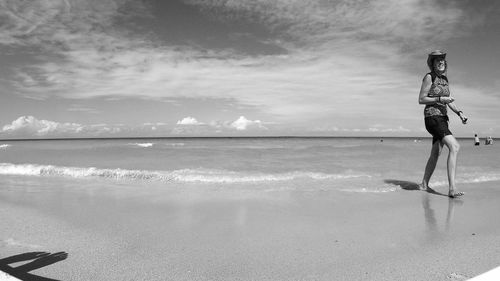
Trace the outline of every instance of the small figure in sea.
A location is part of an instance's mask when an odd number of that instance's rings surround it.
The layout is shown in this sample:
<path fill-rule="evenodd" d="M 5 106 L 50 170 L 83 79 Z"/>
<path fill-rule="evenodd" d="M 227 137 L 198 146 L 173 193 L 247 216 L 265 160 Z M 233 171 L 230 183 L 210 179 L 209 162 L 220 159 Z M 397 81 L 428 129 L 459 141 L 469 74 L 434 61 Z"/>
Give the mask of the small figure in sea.
<path fill-rule="evenodd" d="M 478 136 L 476 135 L 478 134 L 475 134 L 474 139 L 474 144 L 475 146 L 479 146 L 480 145 L 480 141 Z"/>
<path fill-rule="evenodd" d="M 467 124 L 467 118 L 463 113 L 455 104 L 455 100 L 450 94 L 448 83 L 448 79 L 446 75 L 447 69 L 446 53 L 438 50 L 432 52 L 428 55 L 427 64 L 431 71 L 424 76 L 419 95 L 419 104 L 425 104 L 424 115 L 425 127 L 429 133 L 433 136 L 431 153 L 427 162 L 421 186 L 421 190 L 431 190 L 428 184 L 435 169 L 441 152 L 444 145 L 448 148 L 449 152 L 447 160 L 447 169 L 449 188 L 448 196 L 452 198 L 459 197 L 465 193 L 457 191 L 455 181 L 457 158 L 460 146 L 458 142 L 449 129 L 448 126 L 449 119 L 447 113 L 448 107 L 459 116 L 463 124 Z"/>
<path fill-rule="evenodd" d="M 493 144 L 493 140 L 491 136 L 488 136 L 485 140 L 485 145 L 491 145 Z"/>

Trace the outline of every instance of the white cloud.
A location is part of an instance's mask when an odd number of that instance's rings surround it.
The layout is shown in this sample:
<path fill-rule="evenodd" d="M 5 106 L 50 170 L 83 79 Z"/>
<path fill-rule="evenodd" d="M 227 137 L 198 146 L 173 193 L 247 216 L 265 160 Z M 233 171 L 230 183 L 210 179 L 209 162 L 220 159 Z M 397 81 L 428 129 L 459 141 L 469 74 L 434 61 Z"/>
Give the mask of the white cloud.
<path fill-rule="evenodd" d="M 195 98 L 232 99 L 243 105 L 255 106 L 270 114 L 292 118 L 303 113 L 326 114 L 332 101 L 338 104 L 352 104 L 351 97 L 367 97 L 369 93 L 380 93 L 390 89 L 407 90 L 414 79 L 401 71 L 400 45 L 410 43 L 427 44 L 437 33 L 441 37 L 456 34 L 457 26 L 465 17 L 460 10 L 449 4 L 436 10 L 437 3 L 422 3 L 416 0 L 396 1 L 346 1 L 330 2 L 281 0 L 277 1 L 185 1 L 208 13 L 215 13 L 215 20 L 233 20 L 241 16 L 274 29 L 277 35 L 274 42 L 287 51 L 287 55 L 247 57 L 235 54 L 230 50 L 202 50 L 184 46 L 180 48 L 154 45 L 146 40 L 120 35 L 118 27 L 111 28 L 113 17 L 118 16 L 121 7 L 137 2 L 104 0 L 88 2 L 80 1 L 40 2 L 36 5 L 21 5 L 10 1 L 11 8 L 7 14 L 13 27 L 9 38 L 23 44 L 40 44 L 40 39 L 58 43 L 46 46 L 65 46 L 52 49 L 60 55 L 52 61 L 18 69 L 17 89 L 32 97 L 55 95 L 77 98 L 87 98 L 101 96 L 164 98 Z M 27 36 L 21 37 L 27 30 L 32 30 Z M 140 4 L 134 4 L 137 10 L 141 10 Z M 391 80 L 387 79 L 387 73 L 391 73 Z"/>
<path fill-rule="evenodd" d="M 266 131 L 269 129 L 264 126 L 264 122 L 257 120 L 250 120 L 243 116 L 240 116 L 237 120 L 231 121 L 227 121 L 213 120 L 207 123 L 202 123 L 191 117 L 187 117 L 182 120 L 179 120 L 176 127 L 172 129 L 170 133 L 174 135 L 221 135 L 226 134 L 230 135 L 234 134 L 259 131 Z M 188 126 L 190 125 L 197 125 L 195 126 Z"/>
<path fill-rule="evenodd" d="M 245 130 L 250 127 L 260 128 L 261 129 L 265 129 L 265 128 L 260 120 L 256 120 L 254 121 L 246 119 L 244 116 L 241 116 L 236 120 L 229 125 L 237 130 Z"/>
<path fill-rule="evenodd" d="M 182 119 L 183 120 L 178 120 L 176 124 L 179 125 L 202 125 L 204 124 L 196 120 L 196 118 L 190 117 L 189 116 Z"/>
<path fill-rule="evenodd" d="M 165 123 L 145 123 L 139 126 L 128 126 L 121 124 L 98 124 L 84 125 L 76 123 L 64 123 L 46 120 L 40 120 L 32 116 L 21 116 L 15 120 L 10 124 L 4 125 L 0 132 L 0 138 L 54 138 L 77 137 L 92 137 L 115 136 L 125 137 L 138 136 L 166 136 L 170 134 L 175 135 L 203 135 L 232 134 L 237 132 L 261 130 L 268 130 L 260 120 L 250 120 L 241 115 L 236 121 L 212 121 L 208 124 L 197 121 L 194 117 L 187 117 L 178 121 L 175 127 L 170 127 Z"/>
<path fill-rule="evenodd" d="M 85 128 L 81 125 L 76 123 L 61 123 L 45 120 L 39 120 L 32 116 L 22 116 L 15 120 L 11 124 L 3 126 L 1 133 L 5 133 L 10 135 L 15 134 L 23 134 L 35 136 L 47 136 L 53 134 L 75 133 L 79 133 Z"/>
<path fill-rule="evenodd" d="M 158 133 L 162 133 L 166 132 L 158 129 L 163 127 L 148 126 L 144 125 L 136 127 L 130 127 L 120 124 L 109 125 L 107 124 L 98 124 L 84 125 L 76 123 L 64 123 L 47 120 L 40 120 L 32 116 L 21 116 L 15 120 L 10 124 L 4 125 L 0 132 L 0 137 L 11 138 L 54 138 L 77 137 L 90 137 L 113 136 L 137 136 L 148 135 L 155 131 L 161 131 Z"/>

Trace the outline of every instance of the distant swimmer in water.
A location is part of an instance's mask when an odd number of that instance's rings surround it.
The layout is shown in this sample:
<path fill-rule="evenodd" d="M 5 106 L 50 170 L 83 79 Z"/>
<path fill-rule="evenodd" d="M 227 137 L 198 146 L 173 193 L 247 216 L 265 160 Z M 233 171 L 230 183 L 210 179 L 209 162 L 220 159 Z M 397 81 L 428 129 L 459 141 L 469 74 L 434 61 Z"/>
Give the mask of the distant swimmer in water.
<path fill-rule="evenodd" d="M 428 132 L 433 136 L 431 153 L 426 165 L 422 183 L 420 187 L 423 190 L 430 190 L 428 183 L 435 169 L 441 152 L 444 145 L 446 145 L 449 151 L 447 162 L 447 169 L 449 188 L 448 196 L 452 198 L 458 197 L 465 194 L 456 190 L 455 180 L 457 159 L 460 146 L 458 142 L 452 134 L 448 127 L 449 119 L 447 113 L 447 106 L 459 116 L 464 125 L 467 121 L 467 117 L 459 110 L 454 102 L 455 100 L 450 94 L 448 84 L 448 80 L 446 75 L 447 71 L 446 53 L 437 50 L 432 52 L 428 55 L 427 64 L 431 71 L 424 76 L 419 95 L 419 104 L 425 104 L 424 114 L 425 126 Z"/>
<path fill-rule="evenodd" d="M 478 136 L 476 135 L 478 134 L 475 134 L 474 139 L 474 144 L 475 146 L 479 146 L 480 145 L 480 141 Z"/>

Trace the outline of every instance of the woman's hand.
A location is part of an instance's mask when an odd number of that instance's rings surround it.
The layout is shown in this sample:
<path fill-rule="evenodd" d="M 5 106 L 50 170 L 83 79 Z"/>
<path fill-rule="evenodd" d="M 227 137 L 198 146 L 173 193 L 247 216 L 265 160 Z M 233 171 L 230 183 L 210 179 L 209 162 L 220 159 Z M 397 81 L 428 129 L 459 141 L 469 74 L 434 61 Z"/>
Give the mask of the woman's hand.
<path fill-rule="evenodd" d="M 461 119 L 463 124 L 466 124 L 468 120 L 468 119 L 460 110 L 459 115 L 460 119 Z"/>
<path fill-rule="evenodd" d="M 449 96 L 450 97 L 440 97 L 439 99 L 440 103 L 447 104 L 452 103 L 455 99 L 453 97 Z"/>

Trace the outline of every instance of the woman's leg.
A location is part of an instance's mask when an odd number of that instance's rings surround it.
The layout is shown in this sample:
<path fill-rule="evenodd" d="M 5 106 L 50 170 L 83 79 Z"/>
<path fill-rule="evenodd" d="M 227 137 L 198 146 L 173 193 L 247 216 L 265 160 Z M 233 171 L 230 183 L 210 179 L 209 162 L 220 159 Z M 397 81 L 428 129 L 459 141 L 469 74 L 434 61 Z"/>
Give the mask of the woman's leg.
<path fill-rule="evenodd" d="M 437 162 L 441 152 L 443 144 L 439 141 L 437 141 L 433 143 L 433 144 L 429 158 L 426 165 L 424 175 L 421 186 L 421 189 L 425 190 L 429 188 L 428 184 L 429 184 L 430 179 L 436 167 Z"/>
<path fill-rule="evenodd" d="M 447 163 L 448 178 L 449 184 L 449 197 L 455 197 L 463 195 L 464 193 L 456 191 L 455 180 L 457 160 L 458 153 L 460 148 L 459 142 L 455 139 L 453 135 L 446 135 L 441 141 L 448 147 L 449 151 Z"/>

